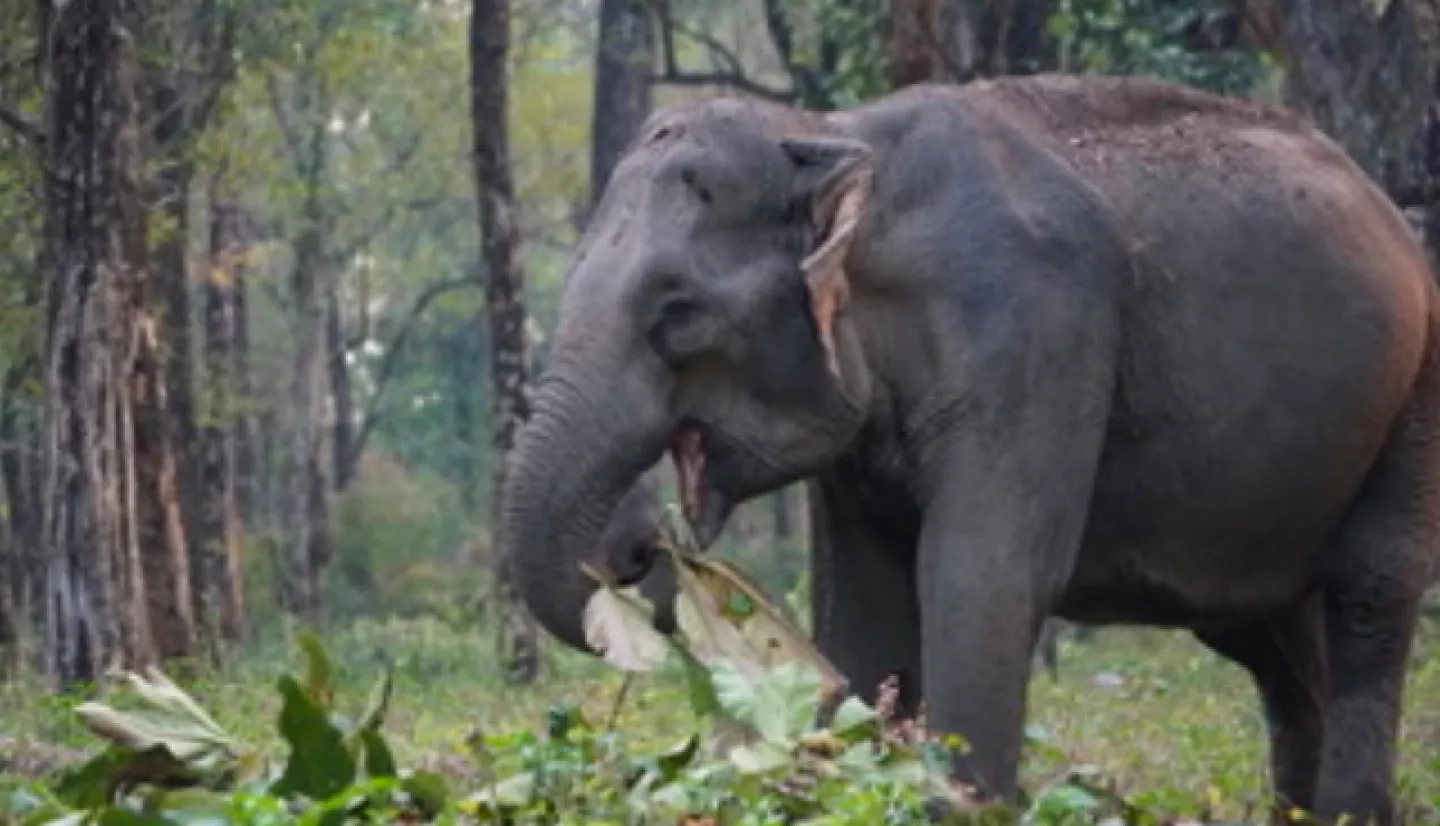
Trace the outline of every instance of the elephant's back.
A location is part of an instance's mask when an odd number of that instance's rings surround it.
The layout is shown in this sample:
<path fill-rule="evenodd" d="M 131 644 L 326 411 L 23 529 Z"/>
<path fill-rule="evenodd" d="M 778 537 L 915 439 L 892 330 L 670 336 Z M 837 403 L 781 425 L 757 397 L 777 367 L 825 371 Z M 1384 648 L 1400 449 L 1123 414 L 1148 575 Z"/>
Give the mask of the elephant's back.
<path fill-rule="evenodd" d="M 1437 287 L 1423 250 L 1398 211 L 1334 143 L 1288 114 L 1150 82 L 1118 84 L 1111 79 L 1082 94 L 1083 81 L 1068 79 L 990 92 L 1010 107 L 1022 132 L 1045 144 L 1097 193 L 1129 254 L 1116 399 L 1078 584 L 1111 579 L 1116 569 L 1142 572 L 1168 605 L 1211 603 L 1225 589 L 1231 609 L 1284 601 L 1309 567 L 1302 561 L 1336 524 L 1369 472 L 1408 397 L 1434 333 Z M 1207 571 L 1248 570 L 1256 573 L 1239 581 L 1211 581 Z M 1097 105 L 1107 89 L 1121 101 Z M 1055 113 L 1075 115 L 1062 127 Z"/>

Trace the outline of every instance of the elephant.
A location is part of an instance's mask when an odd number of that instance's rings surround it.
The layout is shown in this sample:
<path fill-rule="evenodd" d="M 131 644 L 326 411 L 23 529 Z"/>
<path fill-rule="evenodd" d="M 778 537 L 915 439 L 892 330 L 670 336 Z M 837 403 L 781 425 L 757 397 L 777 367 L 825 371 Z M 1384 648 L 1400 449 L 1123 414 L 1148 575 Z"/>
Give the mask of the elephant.
<path fill-rule="evenodd" d="M 1431 265 L 1397 209 L 1346 153 L 1298 114 L 1149 79 L 1053 74 L 912 87 L 829 114 L 730 97 L 657 109 L 618 163 L 569 265 L 548 365 L 516 443 L 517 467 L 502 492 L 504 534 L 528 608 L 557 638 L 584 648 L 580 608 L 591 587 L 574 565 L 635 479 L 668 453 L 679 477 L 682 509 L 701 545 L 711 543 L 736 504 L 808 477 L 816 548 L 815 636 L 820 648 L 859 689 L 902 673 L 902 707 L 925 701 L 930 731 L 963 735 L 971 747 L 953 758 L 953 778 L 989 801 L 1015 803 L 1033 645 L 1046 618 L 1184 629 L 1252 675 L 1268 727 L 1272 787 L 1281 806 L 1390 826 L 1398 817 L 1392 781 L 1404 678 L 1422 597 L 1440 555 L 1440 303 Z"/>

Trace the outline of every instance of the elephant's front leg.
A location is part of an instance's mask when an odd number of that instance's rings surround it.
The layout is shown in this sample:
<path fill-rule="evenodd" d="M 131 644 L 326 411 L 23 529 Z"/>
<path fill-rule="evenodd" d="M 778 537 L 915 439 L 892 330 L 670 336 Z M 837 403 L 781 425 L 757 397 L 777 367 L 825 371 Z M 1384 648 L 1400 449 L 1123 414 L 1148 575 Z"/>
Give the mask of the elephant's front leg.
<path fill-rule="evenodd" d="M 842 480 L 828 478 L 807 484 L 811 518 L 812 567 L 812 613 L 817 645 L 849 681 L 850 691 L 873 703 L 878 686 L 893 673 L 901 682 L 897 714 L 907 718 L 915 712 L 922 679 L 919 618 L 914 573 L 914 545 L 886 535 L 878 521 L 867 517 L 852 488 Z"/>
<path fill-rule="evenodd" d="M 971 748 L 955 760 L 956 780 L 973 785 L 981 795 L 1015 802 L 1032 654 L 1040 627 L 1057 603 L 1076 564 L 1103 445 L 1110 387 L 1106 361 L 1081 349 L 1052 353 L 1045 342 L 1030 343 L 1014 365 L 998 359 L 974 379 L 977 387 L 1003 387 L 1006 382 L 1024 381 L 1020 392 L 992 394 L 1021 404 L 1019 410 L 978 398 L 954 430 L 933 441 L 920 486 L 925 508 L 916 563 L 922 627 L 923 694 L 931 733 L 961 735 Z"/>

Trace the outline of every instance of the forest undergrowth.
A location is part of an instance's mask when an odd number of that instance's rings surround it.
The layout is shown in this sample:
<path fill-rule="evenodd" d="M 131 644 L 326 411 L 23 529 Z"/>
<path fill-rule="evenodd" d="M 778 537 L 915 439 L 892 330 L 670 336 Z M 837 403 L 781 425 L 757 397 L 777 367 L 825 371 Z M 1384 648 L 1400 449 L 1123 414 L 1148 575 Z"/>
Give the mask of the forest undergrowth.
<path fill-rule="evenodd" d="M 1265 789 L 1263 723 L 1246 677 L 1181 633 L 1111 628 L 1084 643 L 1064 643 L 1058 681 L 1039 673 L 1032 682 L 1030 740 L 1023 778 L 1032 795 L 1052 797 L 1048 816 L 1033 805 L 1027 822 L 1038 824 L 1179 823 L 1218 820 L 1258 822 Z M 672 663 L 653 672 L 626 676 L 598 660 L 550 647 L 544 679 L 524 691 L 506 687 L 490 661 L 491 636 L 478 629 L 458 629 L 434 619 L 361 621 L 325 632 L 334 701 L 356 715 L 372 686 L 388 672 L 391 682 L 383 727 L 394 764 L 443 779 L 447 788 L 472 792 L 484 788 L 489 771 L 475 759 L 477 742 L 524 762 L 543 751 L 541 744 L 568 720 L 584 720 L 592 748 L 614 748 L 607 731 L 621 732 L 627 753 L 662 756 L 698 726 L 684 669 Z M 0 687 L 0 775 L 10 796 L 63 767 L 97 754 L 102 744 L 75 713 L 79 698 L 51 696 L 25 681 Z M 223 667 L 182 682 L 183 686 L 234 740 L 257 745 L 273 760 L 283 760 L 286 742 L 275 734 L 283 699 L 276 680 L 308 669 L 295 646 L 274 636 Z M 1440 630 L 1430 623 L 1422 630 L 1408 685 L 1400 771 L 1402 803 L 1417 824 L 1440 822 Z M 742 823 L 781 823 L 752 813 Z M 862 819 L 813 820 L 817 823 L 866 822 Z M 280 819 L 252 823 L 326 822 Z"/>

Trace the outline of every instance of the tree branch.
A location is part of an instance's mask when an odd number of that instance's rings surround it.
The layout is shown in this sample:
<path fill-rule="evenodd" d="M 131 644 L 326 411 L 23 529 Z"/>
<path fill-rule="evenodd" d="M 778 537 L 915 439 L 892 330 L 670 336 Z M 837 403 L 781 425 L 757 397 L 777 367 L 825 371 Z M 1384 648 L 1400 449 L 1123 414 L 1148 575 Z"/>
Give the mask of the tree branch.
<path fill-rule="evenodd" d="M 767 30 L 779 60 L 791 77 L 791 83 L 800 92 L 799 97 L 802 104 L 807 105 L 825 104 L 825 109 L 830 107 L 829 97 L 825 92 L 821 74 L 815 68 L 796 61 L 794 55 L 794 31 L 779 0 L 764 0 L 764 15 Z"/>
<path fill-rule="evenodd" d="M 688 30 L 676 24 L 665 1 L 660 0 L 652 5 L 660 24 L 661 34 L 662 71 L 649 79 L 653 82 L 681 86 L 694 86 L 715 85 L 728 86 L 766 100 L 779 103 L 792 103 L 797 97 L 795 88 L 787 90 L 774 89 L 755 80 L 745 73 L 737 56 L 716 39 L 705 34 Z M 728 66 L 728 71 L 695 72 L 683 70 L 679 67 L 674 42 L 675 34 L 684 35 L 707 47 L 713 56 Z"/>
<path fill-rule="evenodd" d="M 46 136 L 44 130 L 41 126 L 6 104 L 0 103 L 0 124 L 4 125 L 38 148 L 44 145 Z"/>
<path fill-rule="evenodd" d="M 292 122 L 287 111 L 286 105 L 278 85 L 278 78 L 274 72 L 267 72 L 265 76 L 265 86 L 271 105 L 272 113 L 284 142 L 297 164 L 303 156 L 303 142 L 298 130 Z"/>
<path fill-rule="evenodd" d="M 416 323 L 431 303 L 442 295 L 459 289 L 477 287 L 477 281 L 472 277 L 464 277 L 433 282 L 416 297 L 398 329 L 385 349 L 374 379 L 374 388 L 362 417 L 361 426 L 352 443 L 350 452 L 346 459 L 347 466 L 353 468 L 359 459 L 379 417 L 381 403 L 384 399 L 385 391 L 399 364 L 399 355 Z M 342 353 L 331 355 L 336 358 L 344 358 Z"/>

